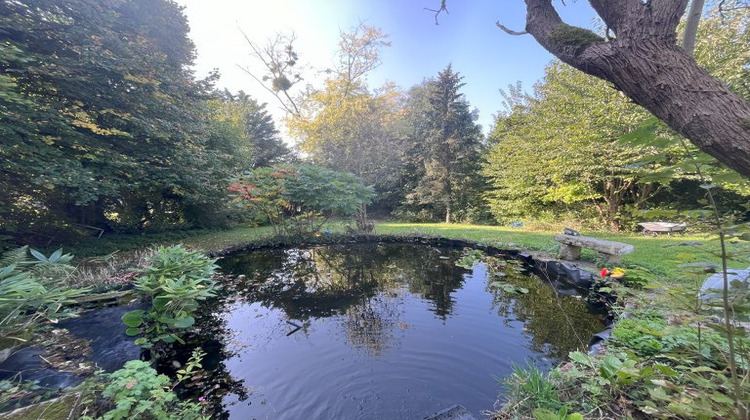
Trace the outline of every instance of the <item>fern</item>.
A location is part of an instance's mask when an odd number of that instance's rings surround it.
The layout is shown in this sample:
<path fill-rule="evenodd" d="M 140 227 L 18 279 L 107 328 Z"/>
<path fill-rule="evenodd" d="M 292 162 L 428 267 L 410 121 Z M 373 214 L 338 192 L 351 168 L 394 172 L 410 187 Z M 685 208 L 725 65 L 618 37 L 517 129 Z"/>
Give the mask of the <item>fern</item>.
<path fill-rule="evenodd" d="M 18 248 L 7 251 L 0 256 L 0 267 L 5 267 L 13 265 L 19 267 L 27 265 L 32 263 L 28 257 L 28 246 L 24 246 L 19 248 Z"/>

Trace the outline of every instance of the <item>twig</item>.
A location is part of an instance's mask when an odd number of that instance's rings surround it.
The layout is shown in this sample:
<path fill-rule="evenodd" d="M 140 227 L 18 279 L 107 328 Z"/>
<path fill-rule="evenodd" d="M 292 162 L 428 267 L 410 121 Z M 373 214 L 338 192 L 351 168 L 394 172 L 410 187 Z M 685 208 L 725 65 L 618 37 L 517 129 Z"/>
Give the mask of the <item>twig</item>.
<path fill-rule="evenodd" d="M 437 25 L 439 25 L 438 16 L 443 12 L 447 13 L 445 14 L 449 14 L 449 13 L 446 6 L 446 0 L 441 0 L 441 4 L 439 9 L 436 9 L 424 8 L 424 10 L 430 11 L 435 13 L 434 17 L 436 26 Z"/>
<path fill-rule="evenodd" d="M 511 35 L 517 36 L 529 34 L 528 33 L 527 31 L 515 31 L 508 28 L 503 25 L 498 21 L 495 23 L 498 28 Z"/>

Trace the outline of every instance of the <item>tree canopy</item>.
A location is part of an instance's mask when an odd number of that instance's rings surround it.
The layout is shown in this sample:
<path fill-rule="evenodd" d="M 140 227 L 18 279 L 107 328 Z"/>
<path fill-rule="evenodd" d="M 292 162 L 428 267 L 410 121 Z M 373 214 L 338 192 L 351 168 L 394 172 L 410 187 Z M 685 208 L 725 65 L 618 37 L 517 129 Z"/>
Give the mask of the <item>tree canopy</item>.
<path fill-rule="evenodd" d="M 258 163 L 270 162 L 286 153 L 264 108 L 246 96 L 226 97 L 224 109 L 234 106 L 243 119 L 240 130 L 214 131 L 209 120 L 217 103 L 211 86 L 216 76 L 197 81 L 191 68 L 195 54 L 193 44 L 188 38 L 188 25 L 180 7 L 168 0 L 23 0 L 0 3 L 0 185 L 6 192 L 0 200 L 1 233 L 24 237 L 24 242 L 36 242 L 61 233 L 91 233 L 91 228 L 126 231 L 170 229 L 219 223 L 226 177 L 245 166 L 242 159 Z"/>

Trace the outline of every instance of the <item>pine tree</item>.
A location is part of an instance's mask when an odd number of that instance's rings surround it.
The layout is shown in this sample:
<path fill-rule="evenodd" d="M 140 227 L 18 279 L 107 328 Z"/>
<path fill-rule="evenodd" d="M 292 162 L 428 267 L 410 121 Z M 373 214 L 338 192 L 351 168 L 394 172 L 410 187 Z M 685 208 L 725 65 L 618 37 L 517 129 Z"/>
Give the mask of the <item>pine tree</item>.
<path fill-rule="evenodd" d="M 419 168 L 420 179 L 409 196 L 420 204 L 430 206 L 434 210 L 444 211 L 446 223 L 450 223 L 456 208 L 465 206 L 472 194 L 477 191 L 478 182 L 478 164 L 483 138 L 480 125 L 476 124 L 469 104 L 459 90 L 465 85 L 461 76 L 449 66 L 439 73 L 437 80 L 427 82 L 427 99 L 426 108 L 420 113 L 424 116 L 412 138 L 412 154 Z"/>

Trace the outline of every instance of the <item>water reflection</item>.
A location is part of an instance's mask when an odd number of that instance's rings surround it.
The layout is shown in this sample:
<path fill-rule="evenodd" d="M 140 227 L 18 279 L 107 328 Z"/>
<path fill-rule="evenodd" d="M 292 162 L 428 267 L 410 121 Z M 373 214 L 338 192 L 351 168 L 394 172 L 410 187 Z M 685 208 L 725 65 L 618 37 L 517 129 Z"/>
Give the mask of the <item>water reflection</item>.
<path fill-rule="evenodd" d="M 600 317 L 589 312 L 584 302 L 569 296 L 559 297 L 554 289 L 536 277 L 521 274 L 513 263 L 503 269 L 501 280 L 530 290 L 527 295 L 509 294 L 489 285 L 497 278 L 482 264 L 472 271 L 454 266 L 463 250 L 419 245 L 368 243 L 281 250 L 262 250 L 220 260 L 224 272 L 234 274 L 226 279 L 223 291 L 201 322 L 201 340 L 221 342 L 218 379 L 235 377 L 253 389 L 249 397 L 226 395 L 221 398 L 221 418 L 420 418 L 453 403 L 462 403 L 476 414 L 491 407 L 499 388 L 492 376 L 507 376 L 514 363 L 523 364 L 526 358 L 554 361 L 577 349 L 602 327 Z"/>
<path fill-rule="evenodd" d="M 223 259 L 221 263 L 225 271 L 246 276 L 245 300 L 263 302 L 265 306 L 282 309 L 290 319 L 304 320 L 346 313 L 350 307 L 366 305 L 373 296 L 383 292 L 392 297 L 405 293 L 417 294 L 433 303 L 432 311 L 441 318 L 450 315 L 453 302 L 451 294 L 462 285 L 466 270 L 453 265 L 461 251 L 456 249 L 440 249 L 433 247 L 422 247 L 416 256 L 411 249 L 414 245 L 358 244 L 354 246 L 339 245 L 307 249 L 265 250 Z"/>

